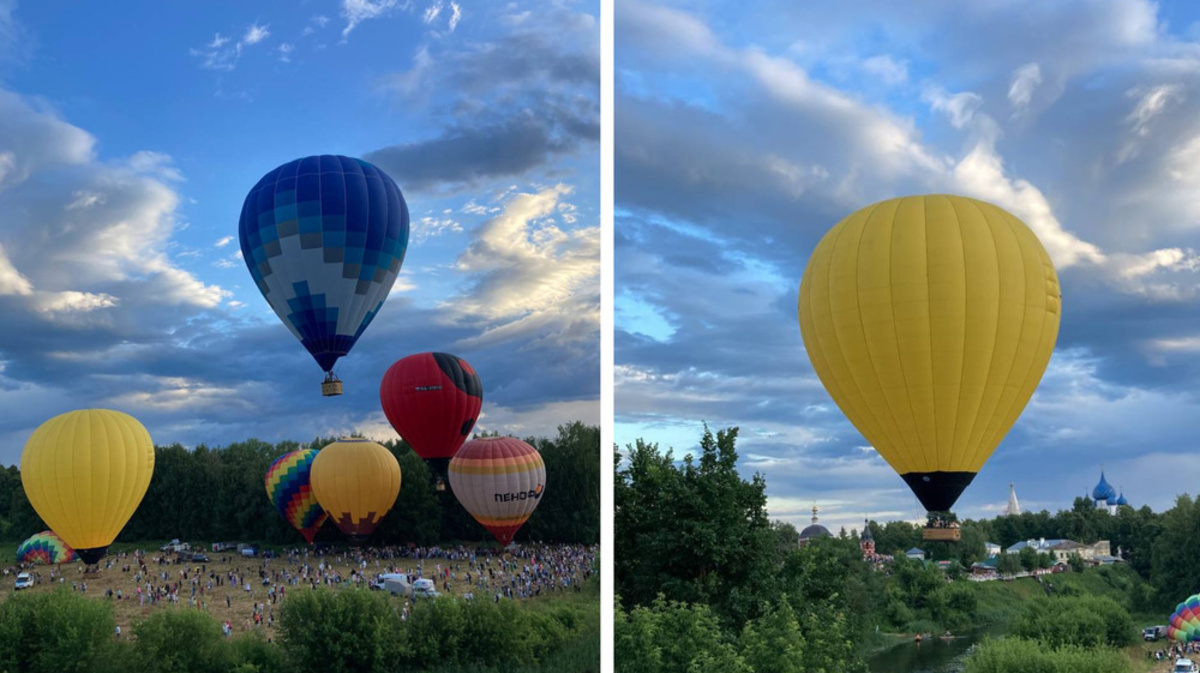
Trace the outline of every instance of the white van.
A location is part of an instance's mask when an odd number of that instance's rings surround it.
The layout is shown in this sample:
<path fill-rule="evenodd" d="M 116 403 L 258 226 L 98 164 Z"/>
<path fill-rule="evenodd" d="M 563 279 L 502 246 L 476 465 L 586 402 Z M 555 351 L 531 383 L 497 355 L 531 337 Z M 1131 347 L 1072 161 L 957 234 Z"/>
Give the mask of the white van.
<path fill-rule="evenodd" d="M 1175 661 L 1175 666 L 1172 670 L 1172 673 L 1196 673 L 1200 671 L 1200 667 L 1189 659 L 1185 658 L 1180 658 Z"/>
<path fill-rule="evenodd" d="M 34 587 L 34 580 L 31 574 L 23 571 L 22 573 L 18 574 L 16 580 L 14 589 L 18 590 Z"/>
<path fill-rule="evenodd" d="M 440 595 L 432 579 L 422 578 L 416 580 L 413 584 L 413 595 L 416 597 L 436 597 Z"/>
<path fill-rule="evenodd" d="M 382 575 L 379 579 L 371 583 L 370 588 L 380 590 L 385 590 L 394 595 L 408 596 L 412 594 L 412 588 L 411 579 L 408 574 L 400 573 L 388 573 Z"/>

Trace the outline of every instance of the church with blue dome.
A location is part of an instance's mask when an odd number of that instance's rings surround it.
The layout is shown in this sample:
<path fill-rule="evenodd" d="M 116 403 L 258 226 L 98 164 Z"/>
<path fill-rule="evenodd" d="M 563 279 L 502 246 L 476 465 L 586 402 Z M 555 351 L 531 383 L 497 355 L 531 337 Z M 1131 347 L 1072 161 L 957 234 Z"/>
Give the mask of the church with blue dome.
<path fill-rule="evenodd" d="M 1102 469 L 1100 479 L 1096 486 L 1091 490 L 1091 499 L 1096 507 L 1105 509 L 1111 514 L 1115 515 L 1120 506 L 1128 506 L 1129 502 L 1125 497 L 1122 492 L 1120 493 L 1110 485 L 1106 478 L 1103 468 Z"/>

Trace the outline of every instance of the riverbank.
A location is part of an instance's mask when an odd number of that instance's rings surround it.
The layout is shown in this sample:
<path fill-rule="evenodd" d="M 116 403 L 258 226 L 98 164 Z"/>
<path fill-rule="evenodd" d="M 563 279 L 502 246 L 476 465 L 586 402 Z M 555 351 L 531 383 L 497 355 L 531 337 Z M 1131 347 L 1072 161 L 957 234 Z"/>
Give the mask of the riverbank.
<path fill-rule="evenodd" d="M 947 625 L 928 618 L 916 619 L 904 625 L 901 629 L 881 628 L 879 632 L 870 631 L 858 641 L 859 651 L 863 659 L 870 661 L 882 653 L 912 642 L 916 633 L 941 634 L 949 630 L 956 634 L 983 633 L 998 637 L 1008 633 L 1014 619 L 1020 615 L 1029 601 L 1041 596 L 1066 595 L 1091 595 L 1108 597 L 1129 608 L 1136 588 L 1143 582 L 1133 570 L 1125 566 L 1105 566 L 1078 572 L 1059 573 L 1039 578 L 1028 577 L 994 582 L 972 582 L 964 578 L 954 582 L 956 588 L 963 587 L 975 601 L 976 609 L 968 613 L 969 619 L 966 624 Z M 1138 625 L 1164 622 L 1165 615 L 1141 614 L 1130 609 L 1131 614 Z M 1155 669 L 1138 668 L 1147 664 L 1144 649 L 1128 653 L 1136 665 L 1134 671 L 1138 673 Z"/>

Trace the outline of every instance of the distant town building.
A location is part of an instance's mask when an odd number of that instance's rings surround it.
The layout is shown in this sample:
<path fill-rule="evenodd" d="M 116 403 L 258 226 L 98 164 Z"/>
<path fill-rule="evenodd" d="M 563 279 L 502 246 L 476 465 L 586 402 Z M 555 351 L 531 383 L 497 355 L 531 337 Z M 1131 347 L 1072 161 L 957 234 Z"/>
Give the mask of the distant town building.
<path fill-rule="evenodd" d="M 1008 547 L 1004 553 L 1009 554 L 1015 554 L 1027 547 L 1031 548 L 1038 552 L 1051 554 L 1056 562 L 1067 562 L 1071 556 L 1077 555 L 1087 562 L 1095 562 L 1100 561 L 1101 557 L 1111 557 L 1111 549 L 1110 542 L 1106 540 L 1097 542 L 1091 545 L 1086 545 L 1066 539 L 1050 539 L 1041 538 L 1022 541 Z"/>
<path fill-rule="evenodd" d="M 914 547 L 906 552 L 906 556 L 910 559 L 924 561 L 926 557 L 926 553 L 922 550 Z"/>
<path fill-rule="evenodd" d="M 818 509 L 815 504 L 812 509 L 812 524 L 801 531 L 799 537 L 799 546 L 803 547 L 811 540 L 820 537 L 833 537 L 828 529 L 818 523 Z"/>
<path fill-rule="evenodd" d="M 1096 487 L 1092 489 L 1090 496 L 1094 506 L 1105 509 L 1110 515 L 1117 515 L 1120 506 L 1129 506 L 1129 502 L 1122 493 L 1124 492 L 1119 493 L 1108 483 L 1103 469 L 1102 468 L 1100 479 Z"/>
<path fill-rule="evenodd" d="M 875 541 L 871 532 L 869 521 L 865 520 L 863 532 L 860 538 L 860 547 L 864 560 L 872 560 L 876 555 Z"/>
<path fill-rule="evenodd" d="M 1020 508 L 1015 491 L 1015 485 L 1010 482 L 1010 491 L 1008 503 L 1005 514 L 1011 516 L 1016 516 L 1020 514 Z"/>
<path fill-rule="evenodd" d="M 989 542 L 985 542 L 985 553 L 987 557 L 998 556 L 1002 552 L 1002 548 L 1000 544 Z"/>

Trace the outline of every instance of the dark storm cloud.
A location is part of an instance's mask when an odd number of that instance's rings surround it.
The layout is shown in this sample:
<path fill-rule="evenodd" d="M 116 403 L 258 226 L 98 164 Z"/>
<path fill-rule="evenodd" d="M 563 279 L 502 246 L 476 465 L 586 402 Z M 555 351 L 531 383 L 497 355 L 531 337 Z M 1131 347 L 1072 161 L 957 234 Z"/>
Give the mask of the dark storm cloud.
<path fill-rule="evenodd" d="M 490 179 L 523 176 L 542 170 L 554 171 L 554 161 L 600 141 L 599 99 L 600 62 L 597 24 L 593 16 L 555 8 L 534 17 L 521 17 L 518 28 L 497 39 L 433 54 L 425 50 L 412 70 L 395 77 L 390 87 L 407 100 L 443 96 L 430 104 L 445 111 L 446 124 L 437 137 L 383 148 L 365 155 L 413 190 L 456 190 Z"/>
<path fill-rule="evenodd" d="M 496 124 L 448 129 L 442 136 L 430 140 L 384 148 L 367 154 L 364 158 L 378 165 L 410 190 L 421 191 L 449 184 L 470 184 L 484 179 L 519 176 L 551 163 L 560 156 L 572 153 L 584 142 L 594 142 L 599 136 L 599 117 L 585 119 L 565 112 L 560 116 L 554 116 L 551 111 L 526 111 Z"/>

